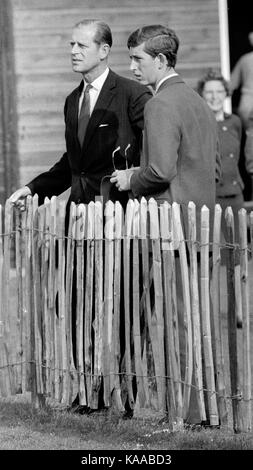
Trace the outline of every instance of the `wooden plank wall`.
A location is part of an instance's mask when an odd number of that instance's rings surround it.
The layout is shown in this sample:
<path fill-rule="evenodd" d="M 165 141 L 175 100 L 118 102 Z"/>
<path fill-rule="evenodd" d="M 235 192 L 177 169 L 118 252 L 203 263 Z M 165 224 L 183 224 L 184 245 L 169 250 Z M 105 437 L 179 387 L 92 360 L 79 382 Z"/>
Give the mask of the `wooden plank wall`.
<path fill-rule="evenodd" d="M 181 73 L 188 84 L 194 87 L 198 78 L 207 67 L 220 67 L 218 4 L 218 0 L 137 0 L 100 0 L 96 2 L 91 0 L 11 0 L 13 9 L 16 69 L 17 79 L 18 134 L 19 140 L 18 144 L 20 165 L 20 185 L 24 184 L 36 175 L 45 170 L 59 158 L 65 149 L 63 111 L 65 97 L 80 81 L 82 75 L 73 73 L 71 68 L 69 43 L 73 24 L 84 18 L 102 18 L 112 27 L 114 42 L 111 53 L 110 65 L 118 73 L 131 77 L 128 54 L 126 43 L 129 33 L 141 25 L 155 23 L 167 24 L 177 32 L 181 42 L 179 51 L 177 71 Z"/>
<path fill-rule="evenodd" d="M 17 183 L 16 177 L 17 173 L 17 130 L 16 107 L 16 94 L 15 71 L 15 61 L 13 51 L 13 39 L 12 16 L 11 4 L 7 0 L 1 0 L 0 11 L 0 202 L 2 205 L 15 187 Z"/>

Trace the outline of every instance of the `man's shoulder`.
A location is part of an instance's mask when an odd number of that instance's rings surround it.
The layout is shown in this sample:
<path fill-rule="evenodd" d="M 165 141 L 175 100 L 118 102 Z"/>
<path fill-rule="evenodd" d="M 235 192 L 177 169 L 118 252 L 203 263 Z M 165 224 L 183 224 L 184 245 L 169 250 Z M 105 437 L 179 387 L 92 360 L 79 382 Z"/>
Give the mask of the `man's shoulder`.
<path fill-rule="evenodd" d="M 74 97 L 78 94 L 80 93 L 81 84 L 82 82 L 77 85 L 79 86 L 77 86 L 68 94 L 66 99 L 68 99 Z"/>
<path fill-rule="evenodd" d="M 151 93 L 148 87 L 139 83 L 135 80 L 118 74 L 111 70 L 110 69 L 110 74 L 111 78 L 114 78 L 116 85 L 121 87 L 127 90 L 138 92 L 147 92 L 151 94 Z"/>

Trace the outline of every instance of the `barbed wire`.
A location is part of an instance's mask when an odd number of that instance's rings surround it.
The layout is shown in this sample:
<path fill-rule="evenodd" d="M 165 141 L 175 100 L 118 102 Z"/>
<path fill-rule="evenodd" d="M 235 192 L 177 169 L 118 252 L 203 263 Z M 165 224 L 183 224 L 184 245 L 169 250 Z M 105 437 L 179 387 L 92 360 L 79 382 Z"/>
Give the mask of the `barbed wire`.
<path fill-rule="evenodd" d="M 33 365 L 42 369 L 47 369 L 51 372 L 57 372 L 62 375 L 64 374 L 75 375 L 78 377 L 91 378 L 105 378 L 115 376 L 122 377 L 143 378 L 147 379 L 152 380 L 162 379 L 171 381 L 175 384 L 180 384 L 186 387 L 190 387 L 194 389 L 198 392 L 206 392 L 211 396 L 215 395 L 219 398 L 242 401 L 241 400 L 249 401 L 253 401 L 253 397 L 245 399 L 242 392 L 235 395 L 226 395 L 220 391 L 215 390 L 211 390 L 205 387 L 199 388 L 195 384 L 191 384 L 183 380 L 175 380 L 172 376 L 168 375 L 149 375 L 145 374 L 139 375 L 135 373 L 130 374 L 125 372 L 112 372 L 100 374 L 90 373 L 79 371 L 75 368 L 64 369 L 64 368 L 48 366 L 37 361 L 33 360 L 24 361 L 9 363 L 0 366 L 0 371 L 4 369 L 9 369 L 15 367 L 20 367 L 23 365 Z"/>
<path fill-rule="evenodd" d="M 60 236 L 57 234 L 50 231 L 40 230 L 36 228 L 34 229 L 24 228 L 26 229 L 18 229 L 5 233 L 0 233 L 0 237 L 12 237 L 18 233 L 27 232 L 35 233 L 49 237 L 54 238 L 57 240 L 69 240 L 75 242 L 85 241 L 92 242 L 111 242 L 129 240 L 136 240 L 140 241 L 144 240 L 153 241 L 159 241 L 163 244 L 171 244 L 175 243 L 179 246 L 181 244 L 186 244 L 188 249 L 189 245 L 197 246 L 199 248 L 207 246 L 213 247 L 216 246 L 226 249 L 233 249 L 239 251 L 246 251 L 252 254 L 253 250 L 253 241 L 248 242 L 246 247 L 241 247 L 238 242 L 232 243 L 227 242 L 221 243 L 210 241 L 206 243 L 202 243 L 197 240 L 193 241 L 190 239 L 184 238 L 180 240 L 175 240 L 172 238 L 168 238 L 160 236 L 155 238 L 148 234 L 145 237 L 125 234 L 119 237 L 118 236 L 113 238 L 107 237 L 95 237 L 95 236 L 87 238 L 87 237 L 77 238 L 68 235 Z M 179 248 L 173 248 L 168 251 L 177 251 Z M 160 251 L 166 251 L 162 247 Z M 46 243 L 50 240 L 45 240 L 44 243 Z"/>

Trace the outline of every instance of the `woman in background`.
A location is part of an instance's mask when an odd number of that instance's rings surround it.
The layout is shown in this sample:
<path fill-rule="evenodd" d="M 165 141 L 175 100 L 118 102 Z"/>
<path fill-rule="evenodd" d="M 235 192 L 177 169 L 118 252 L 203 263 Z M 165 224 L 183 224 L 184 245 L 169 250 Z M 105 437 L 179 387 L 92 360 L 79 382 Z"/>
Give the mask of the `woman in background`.
<path fill-rule="evenodd" d="M 227 240 L 227 229 L 225 219 L 225 211 L 228 206 L 231 206 L 234 215 L 235 235 L 235 243 L 239 243 L 239 227 L 238 212 L 244 205 L 244 200 L 243 193 L 244 185 L 239 170 L 239 162 L 242 132 L 242 126 L 241 119 L 236 114 L 227 114 L 224 110 L 224 103 L 226 98 L 229 94 L 229 87 L 227 82 L 219 72 L 210 69 L 205 76 L 198 82 L 198 92 L 204 99 L 210 108 L 214 113 L 217 123 L 220 143 L 220 147 L 222 171 L 221 177 L 216 187 L 216 203 L 221 205 L 222 211 L 222 232 L 226 242 Z M 237 325 L 241 326 L 240 278 L 239 263 L 239 250 L 235 251 L 235 277 L 236 299 L 239 301 L 236 307 L 237 311 Z M 224 255 L 222 255 L 222 262 L 224 259 Z"/>

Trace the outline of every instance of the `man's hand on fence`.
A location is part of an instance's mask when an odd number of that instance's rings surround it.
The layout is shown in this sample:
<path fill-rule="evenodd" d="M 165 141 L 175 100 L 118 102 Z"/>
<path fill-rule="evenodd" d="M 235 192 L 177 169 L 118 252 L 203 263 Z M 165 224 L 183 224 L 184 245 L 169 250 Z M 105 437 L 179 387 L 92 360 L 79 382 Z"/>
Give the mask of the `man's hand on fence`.
<path fill-rule="evenodd" d="M 29 195 L 31 195 L 31 191 L 28 186 L 25 186 L 17 190 L 10 196 L 9 201 L 11 203 L 16 206 L 19 210 L 24 211 L 25 209 L 25 205 L 26 197 Z"/>

